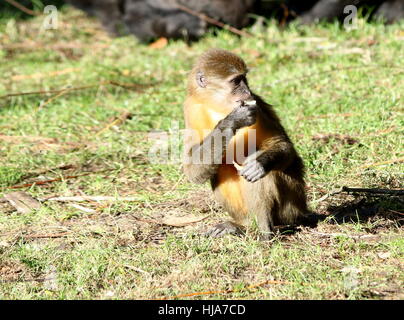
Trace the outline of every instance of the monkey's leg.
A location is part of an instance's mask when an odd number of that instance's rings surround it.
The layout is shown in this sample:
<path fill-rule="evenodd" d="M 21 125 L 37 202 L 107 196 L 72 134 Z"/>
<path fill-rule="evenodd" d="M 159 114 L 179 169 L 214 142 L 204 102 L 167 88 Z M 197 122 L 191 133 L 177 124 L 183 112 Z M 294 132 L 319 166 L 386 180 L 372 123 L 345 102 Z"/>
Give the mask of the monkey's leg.
<path fill-rule="evenodd" d="M 230 206 L 228 202 L 230 200 L 225 196 L 223 195 L 221 190 L 217 186 L 217 177 L 212 179 L 211 180 L 211 184 L 214 194 L 215 199 L 222 207 L 223 205 L 224 210 L 228 212 L 233 219 L 232 221 L 228 221 L 217 224 L 211 227 L 208 231 L 203 234 L 206 236 L 215 237 L 221 237 L 227 234 L 236 235 L 240 235 L 244 234 L 243 225 L 242 221 L 238 221 L 237 217 L 240 217 L 237 213 L 235 209 Z M 242 217 L 246 214 L 242 214 L 241 216 Z"/>
<path fill-rule="evenodd" d="M 262 179 L 254 183 L 245 181 L 244 189 L 246 190 L 245 197 L 248 210 L 250 215 L 255 216 L 260 234 L 260 240 L 270 240 L 274 235 L 274 218 L 277 214 L 278 206 L 276 198 L 278 193 L 272 174 L 271 173 Z"/>
<path fill-rule="evenodd" d="M 258 213 L 257 214 L 257 220 L 258 226 L 260 233 L 260 240 L 266 241 L 271 239 L 274 235 L 273 223 L 271 215 L 271 212 L 266 211 L 262 211 Z"/>

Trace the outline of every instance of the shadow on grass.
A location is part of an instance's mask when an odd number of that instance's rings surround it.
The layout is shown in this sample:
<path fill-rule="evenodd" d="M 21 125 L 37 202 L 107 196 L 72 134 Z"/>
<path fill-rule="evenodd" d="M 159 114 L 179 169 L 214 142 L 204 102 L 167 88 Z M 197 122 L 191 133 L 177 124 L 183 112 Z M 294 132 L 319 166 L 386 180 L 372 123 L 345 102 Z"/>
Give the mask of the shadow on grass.
<path fill-rule="evenodd" d="M 276 228 L 279 233 L 286 235 L 290 235 L 300 231 L 299 226 L 302 226 L 312 228 L 316 228 L 319 222 L 327 220 L 332 224 L 363 223 L 370 222 L 376 218 L 382 218 L 391 222 L 400 227 L 404 225 L 404 196 L 378 196 L 376 197 L 359 197 L 353 200 L 345 201 L 337 205 L 331 204 L 328 205 L 326 211 L 329 214 L 321 214 L 314 212 L 310 212 L 299 225 L 293 226 L 280 226 Z"/>
<path fill-rule="evenodd" d="M 348 223 L 365 223 L 370 221 L 377 216 L 391 221 L 395 221 L 399 226 L 403 226 L 404 216 L 403 210 L 404 208 L 404 196 L 379 196 L 377 197 L 363 197 L 350 201 L 345 202 L 339 205 L 329 205 L 327 210 L 330 214 L 326 217 L 332 217 L 332 221 L 337 224 Z"/>

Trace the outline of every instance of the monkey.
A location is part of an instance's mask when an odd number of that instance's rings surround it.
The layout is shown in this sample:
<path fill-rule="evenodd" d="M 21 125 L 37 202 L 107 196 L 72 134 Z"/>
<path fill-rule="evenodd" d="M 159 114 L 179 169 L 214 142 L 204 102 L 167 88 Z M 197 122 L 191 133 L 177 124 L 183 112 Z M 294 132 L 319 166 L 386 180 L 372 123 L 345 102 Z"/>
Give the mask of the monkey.
<path fill-rule="evenodd" d="M 274 226 L 297 224 L 308 212 L 305 192 L 304 171 L 304 164 L 287 134 L 272 106 L 250 90 L 247 79 L 247 67 L 242 58 L 228 51 L 220 49 L 210 49 L 198 59 L 189 75 L 187 93 L 183 108 L 186 132 L 184 139 L 184 152 L 183 171 L 191 182 L 202 184 L 209 180 L 215 198 L 232 217 L 232 221 L 217 224 L 206 234 L 217 238 L 228 233 L 235 234 L 242 232 L 255 218 L 262 239 L 270 239 L 274 233 Z M 251 135 L 255 135 L 255 143 L 250 147 L 247 142 Z M 241 148 L 242 162 L 237 157 L 237 148 Z"/>

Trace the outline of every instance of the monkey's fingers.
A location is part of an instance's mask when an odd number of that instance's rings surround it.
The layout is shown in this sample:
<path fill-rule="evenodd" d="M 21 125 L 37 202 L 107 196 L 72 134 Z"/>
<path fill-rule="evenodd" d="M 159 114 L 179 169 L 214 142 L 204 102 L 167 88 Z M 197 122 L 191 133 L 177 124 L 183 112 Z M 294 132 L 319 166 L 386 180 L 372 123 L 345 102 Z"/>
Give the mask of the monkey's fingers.
<path fill-rule="evenodd" d="M 266 175 L 265 170 L 261 164 L 259 162 L 255 161 L 251 161 L 244 165 L 242 170 L 238 173 L 241 175 L 248 181 L 250 182 L 254 182 Z"/>
<path fill-rule="evenodd" d="M 259 180 L 265 176 L 265 172 L 256 172 L 250 175 L 245 177 L 247 181 L 251 182 L 252 183 L 253 183 Z"/>

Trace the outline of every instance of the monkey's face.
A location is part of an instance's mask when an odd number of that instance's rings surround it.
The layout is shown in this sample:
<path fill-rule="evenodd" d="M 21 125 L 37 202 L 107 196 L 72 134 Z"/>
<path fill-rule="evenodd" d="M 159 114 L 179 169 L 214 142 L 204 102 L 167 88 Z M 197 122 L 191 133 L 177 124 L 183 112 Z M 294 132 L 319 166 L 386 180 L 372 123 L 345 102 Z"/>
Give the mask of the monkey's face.
<path fill-rule="evenodd" d="M 248 86 L 248 82 L 245 74 L 234 74 L 228 77 L 212 76 L 206 78 L 204 72 L 198 72 L 196 76 L 196 82 L 198 86 L 199 95 L 200 94 L 207 98 L 210 98 L 214 104 L 218 104 L 224 106 L 229 106 L 231 109 L 241 105 L 246 101 L 253 100 L 252 94 Z"/>
<path fill-rule="evenodd" d="M 231 92 L 232 98 L 235 102 L 239 103 L 243 103 L 252 99 L 252 95 L 250 90 L 248 86 L 248 82 L 245 74 L 240 74 L 233 77 L 232 77 L 228 80 L 231 88 Z"/>

